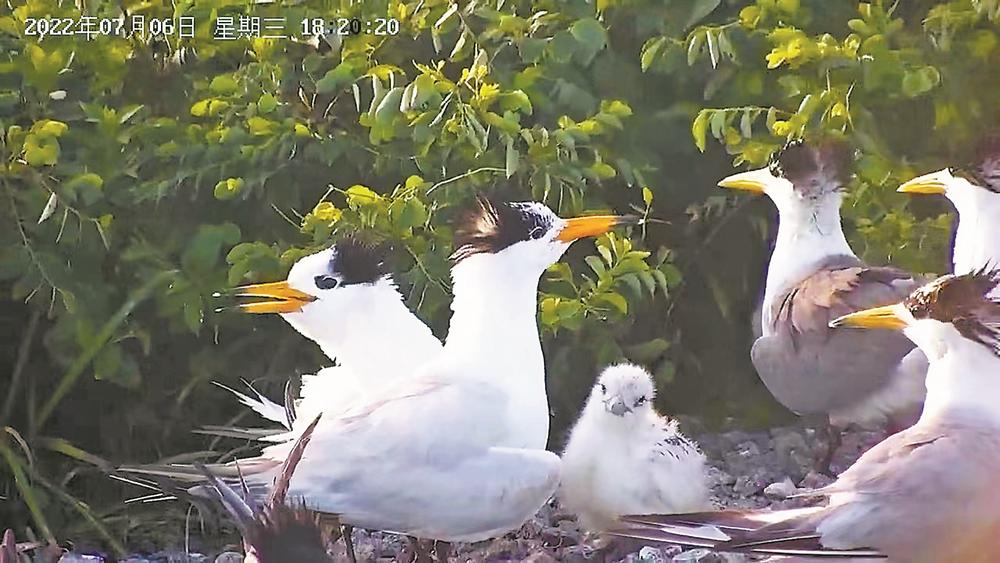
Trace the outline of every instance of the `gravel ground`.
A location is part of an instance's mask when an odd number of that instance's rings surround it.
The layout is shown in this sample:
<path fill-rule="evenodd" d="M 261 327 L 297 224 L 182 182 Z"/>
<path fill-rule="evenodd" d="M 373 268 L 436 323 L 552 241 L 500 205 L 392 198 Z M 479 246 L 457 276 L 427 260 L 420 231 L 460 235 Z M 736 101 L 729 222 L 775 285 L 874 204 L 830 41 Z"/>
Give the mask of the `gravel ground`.
<path fill-rule="evenodd" d="M 786 498 L 800 488 L 809 489 L 826 485 L 832 479 L 813 470 L 826 451 L 827 443 L 825 433 L 812 428 L 784 427 L 758 432 L 733 431 L 717 434 L 701 432 L 695 421 L 683 421 L 687 433 L 698 440 L 710 461 L 714 494 L 720 506 L 727 508 L 786 508 L 803 506 L 806 500 Z M 636 563 L 693 562 L 709 563 L 722 562 L 734 563 L 752 560 L 740 555 L 717 555 L 698 550 L 684 552 L 677 548 L 659 548 L 618 541 L 610 542 L 581 530 L 572 515 L 560 509 L 557 503 L 551 502 L 517 532 L 493 541 L 455 546 L 452 560 L 464 563 L 493 563 L 523 561 L 535 563 L 564 562 L 571 563 L 604 562 Z M 359 561 L 392 562 L 403 547 L 403 541 L 396 535 L 356 530 L 353 536 Z M 852 431 L 845 434 L 831 464 L 832 470 L 838 474 L 854 462 L 861 453 L 885 437 L 884 432 Z M 231 552 L 207 555 L 177 551 L 166 551 L 147 555 L 136 555 L 125 561 L 132 563 L 237 563 L 243 560 L 239 554 Z M 103 559 L 68 552 L 61 561 L 67 563 L 99 562 Z M 338 542 L 334 555 L 339 560 L 347 560 L 343 544 Z"/>

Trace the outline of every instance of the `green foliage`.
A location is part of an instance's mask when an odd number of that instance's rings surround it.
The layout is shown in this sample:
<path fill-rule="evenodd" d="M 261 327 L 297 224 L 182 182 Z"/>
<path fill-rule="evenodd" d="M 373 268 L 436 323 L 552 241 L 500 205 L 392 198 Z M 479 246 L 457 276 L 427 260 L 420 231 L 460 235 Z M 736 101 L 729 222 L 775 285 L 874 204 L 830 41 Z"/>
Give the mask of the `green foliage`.
<path fill-rule="evenodd" d="M 663 388 L 660 401 L 671 410 L 765 424 L 778 414 L 747 363 L 749 317 L 765 250 L 766 222 L 714 193 L 712 185 L 731 169 L 710 138 L 718 140 L 736 163 L 759 164 L 788 139 L 823 131 L 846 135 L 860 150 L 847 216 L 854 242 L 868 257 L 926 271 L 942 268 L 948 220 L 931 201 L 912 213 L 893 187 L 911 173 L 946 164 L 997 112 L 997 40 L 998 2 L 991 0 L 895 3 L 812 0 L 569 0 L 511 0 L 487 3 L 411 0 L 258 3 L 241 0 L 107 3 L 30 0 L 0 16 L 0 269 L 12 373 L 0 423 L 19 429 L 23 448 L 0 436 L 5 472 L 0 492 L 19 501 L 0 506 L 0 520 L 28 522 L 61 538 L 98 525 L 107 539 L 122 537 L 135 510 L 115 504 L 125 493 L 100 476 L 102 457 L 124 462 L 205 447 L 186 430 L 240 411 L 207 384 L 245 377 L 278 391 L 288 375 L 321 365 L 319 352 L 277 320 L 219 314 L 213 293 L 235 284 L 278 279 L 298 257 L 360 229 L 394 244 L 397 277 L 412 308 L 441 335 L 448 324 L 450 219 L 481 190 L 544 201 L 564 216 L 628 208 L 648 219 L 640 229 L 577 245 L 543 280 L 539 314 L 557 429 L 571 421 L 602 364 L 626 358 L 651 366 Z M 195 19 L 194 37 L 26 36 L 27 18 L 95 16 L 117 20 L 125 9 L 131 17 Z M 397 19 L 399 35 L 303 36 L 302 19 Z M 214 39 L 217 17 L 285 17 L 289 39 Z M 72 447 L 44 448 L 54 434 Z"/>

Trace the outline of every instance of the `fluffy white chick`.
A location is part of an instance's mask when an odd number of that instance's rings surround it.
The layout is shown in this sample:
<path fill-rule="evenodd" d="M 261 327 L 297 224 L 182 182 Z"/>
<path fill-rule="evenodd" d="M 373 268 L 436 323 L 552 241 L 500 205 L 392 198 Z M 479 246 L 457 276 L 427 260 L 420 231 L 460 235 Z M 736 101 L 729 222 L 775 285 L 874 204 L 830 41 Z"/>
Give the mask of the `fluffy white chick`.
<path fill-rule="evenodd" d="M 644 368 L 631 364 L 623 363 L 607 367 L 598 378 L 580 417 L 573 429 L 562 456 L 562 480 L 558 495 L 564 507 L 578 515 L 580 523 L 588 530 L 599 532 L 614 526 L 621 515 L 692 512 L 712 509 L 706 475 L 706 459 L 696 444 L 679 432 L 677 421 L 659 415 L 652 406 L 656 390 L 651 376 Z"/>

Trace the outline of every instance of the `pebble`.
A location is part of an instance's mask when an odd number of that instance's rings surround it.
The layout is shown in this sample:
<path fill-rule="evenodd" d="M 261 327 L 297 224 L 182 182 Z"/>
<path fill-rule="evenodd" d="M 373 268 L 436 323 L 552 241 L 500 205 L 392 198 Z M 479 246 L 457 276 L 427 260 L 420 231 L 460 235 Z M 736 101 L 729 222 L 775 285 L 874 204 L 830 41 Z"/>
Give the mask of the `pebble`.
<path fill-rule="evenodd" d="M 770 484 L 763 491 L 764 495 L 771 499 L 782 500 L 796 493 L 797 488 L 790 478 L 786 477 L 784 480 Z"/>

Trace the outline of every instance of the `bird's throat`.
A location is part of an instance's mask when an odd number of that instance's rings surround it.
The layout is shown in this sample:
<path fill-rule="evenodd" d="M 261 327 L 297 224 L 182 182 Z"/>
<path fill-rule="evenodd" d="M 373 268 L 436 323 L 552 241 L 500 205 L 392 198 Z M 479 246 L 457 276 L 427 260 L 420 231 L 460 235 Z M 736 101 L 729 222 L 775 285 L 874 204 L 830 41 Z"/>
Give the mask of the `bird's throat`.
<path fill-rule="evenodd" d="M 762 318 L 762 334 L 768 335 L 772 334 L 773 312 L 775 301 L 785 294 L 790 287 L 816 272 L 818 266 L 832 256 L 856 256 L 845 237 L 840 221 L 839 209 L 822 208 L 813 213 L 805 210 L 792 214 L 783 212 L 780 217 L 778 233 L 768 269 Z"/>

